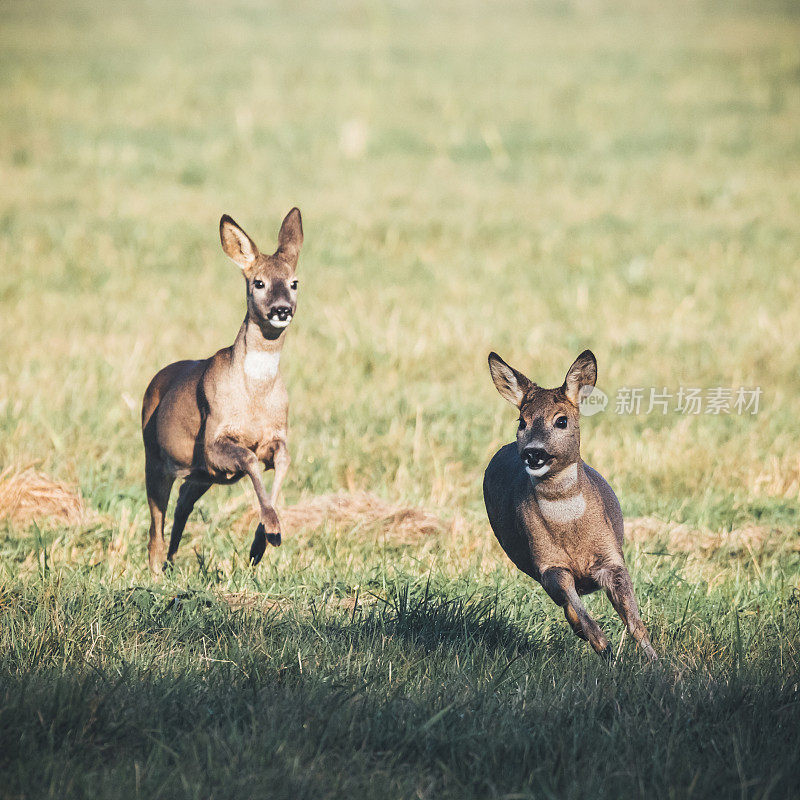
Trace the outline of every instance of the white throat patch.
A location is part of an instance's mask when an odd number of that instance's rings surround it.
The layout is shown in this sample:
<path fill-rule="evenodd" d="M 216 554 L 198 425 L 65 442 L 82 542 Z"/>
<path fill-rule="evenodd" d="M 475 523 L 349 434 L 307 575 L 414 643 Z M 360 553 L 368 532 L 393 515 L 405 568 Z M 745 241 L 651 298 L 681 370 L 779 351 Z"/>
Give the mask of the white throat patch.
<path fill-rule="evenodd" d="M 253 380 L 267 381 L 272 379 L 276 376 L 280 359 L 280 352 L 248 352 L 244 360 L 244 370 L 246 375 Z"/>
<path fill-rule="evenodd" d="M 572 488 L 577 484 L 578 472 L 578 467 L 577 463 L 574 463 L 569 466 L 560 472 L 557 476 L 553 476 L 550 480 L 558 483 L 558 491 L 565 491 Z"/>
<path fill-rule="evenodd" d="M 577 520 L 582 517 L 586 509 L 586 502 L 583 494 L 579 493 L 562 499 L 552 500 L 547 500 L 543 498 L 537 498 L 538 504 L 543 517 L 550 522 L 561 524 L 572 522 Z"/>

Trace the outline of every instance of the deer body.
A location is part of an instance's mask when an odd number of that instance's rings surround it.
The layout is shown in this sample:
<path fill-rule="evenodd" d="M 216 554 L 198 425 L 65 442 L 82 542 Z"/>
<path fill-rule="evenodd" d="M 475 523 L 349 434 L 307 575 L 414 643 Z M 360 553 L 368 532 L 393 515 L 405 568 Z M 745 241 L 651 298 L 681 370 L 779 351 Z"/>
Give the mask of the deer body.
<path fill-rule="evenodd" d="M 611 487 L 598 472 L 583 462 L 579 453 L 579 392 L 583 386 L 593 386 L 596 379 L 596 361 L 588 350 L 573 364 L 562 387 L 555 389 L 541 389 L 492 353 L 489 366 L 499 392 L 520 409 L 520 428 L 516 442 L 505 445 L 494 455 L 484 475 L 484 498 L 490 524 L 503 550 L 520 570 L 541 583 L 548 594 L 563 610 L 577 636 L 587 640 L 599 654 L 610 655 L 609 642 L 579 597 L 603 588 L 630 632 L 651 659 L 656 657 L 641 619 L 623 554 L 623 518 L 620 505 Z"/>
<path fill-rule="evenodd" d="M 278 368 L 286 329 L 295 312 L 297 282 L 294 275 L 302 239 L 302 225 L 299 210 L 293 209 L 284 221 L 279 238 L 279 248 L 273 256 L 263 256 L 245 233 L 227 216 L 221 219 L 220 230 L 224 252 L 243 270 L 247 283 L 248 311 L 234 343 L 207 359 L 175 362 L 156 373 L 144 395 L 142 418 L 148 502 L 151 514 L 149 561 L 151 570 L 159 572 L 164 560 L 164 516 L 174 480 L 183 479 L 175 512 L 167 561 L 171 562 L 177 550 L 185 523 L 196 501 L 214 484 L 234 483 L 246 475 L 251 479 L 260 517 L 250 555 L 254 564 L 260 560 L 268 542 L 277 546 L 281 541 L 280 524 L 274 506 L 290 461 L 287 447 L 288 395 Z M 259 475 L 262 469 L 275 469 L 272 490 L 268 496 Z"/>

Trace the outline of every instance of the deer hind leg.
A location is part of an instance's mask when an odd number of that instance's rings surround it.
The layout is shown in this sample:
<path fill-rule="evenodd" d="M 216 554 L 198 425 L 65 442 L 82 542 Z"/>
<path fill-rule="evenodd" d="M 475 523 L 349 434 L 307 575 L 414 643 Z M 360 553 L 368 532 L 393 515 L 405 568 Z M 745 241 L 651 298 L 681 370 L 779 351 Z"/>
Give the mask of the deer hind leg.
<path fill-rule="evenodd" d="M 589 614 L 577 593 L 573 576 L 567 569 L 555 567 L 545 570 L 541 579 L 542 584 L 550 597 L 565 610 L 565 616 L 578 636 L 587 640 L 595 651 L 605 658 L 610 659 L 612 654 L 610 645 L 604 633 L 597 623 Z M 573 621 L 577 622 L 577 627 Z"/>
<path fill-rule="evenodd" d="M 603 571 L 601 582 L 614 608 L 626 626 L 631 635 L 651 661 L 657 660 L 657 655 L 649 639 L 646 628 L 641 619 L 631 579 L 627 570 L 624 566 L 615 566 Z"/>
<path fill-rule="evenodd" d="M 148 559 L 151 572 L 155 575 L 161 574 L 165 551 L 164 528 L 165 516 L 171 490 L 174 480 L 173 476 L 166 473 L 151 459 L 146 460 L 146 490 L 151 519 L 148 547 Z"/>
<path fill-rule="evenodd" d="M 187 520 L 195 504 L 208 490 L 212 484 L 205 481 L 195 481 L 186 479 L 180 488 L 172 526 L 169 548 L 167 555 L 167 562 L 171 564 L 178 549 Z M 165 569 L 168 564 L 164 564 Z"/>

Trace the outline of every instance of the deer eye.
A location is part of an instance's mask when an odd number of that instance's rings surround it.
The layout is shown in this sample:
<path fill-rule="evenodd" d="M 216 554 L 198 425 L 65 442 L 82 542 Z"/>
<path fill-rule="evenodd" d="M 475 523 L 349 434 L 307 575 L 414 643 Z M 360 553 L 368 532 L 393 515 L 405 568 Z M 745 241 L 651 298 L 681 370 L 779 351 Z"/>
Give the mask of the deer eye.
<path fill-rule="evenodd" d="M 555 427 L 562 429 L 567 428 L 568 420 L 566 416 L 562 415 L 555 419 L 554 423 Z"/>
<path fill-rule="evenodd" d="M 519 425 L 519 429 L 520 431 L 526 429 L 526 424 L 525 422 L 521 417 L 518 421 Z"/>
<path fill-rule="evenodd" d="M 296 279 L 291 282 L 290 286 L 291 290 L 297 290 L 298 286 L 298 279 L 297 281 Z"/>
<path fill-rule="evenodd" d="M 261 280 L 258 279 L 254 280 L 253 285 L 255 289 L 262 289 L 265 287 L 265 283 Z"/>

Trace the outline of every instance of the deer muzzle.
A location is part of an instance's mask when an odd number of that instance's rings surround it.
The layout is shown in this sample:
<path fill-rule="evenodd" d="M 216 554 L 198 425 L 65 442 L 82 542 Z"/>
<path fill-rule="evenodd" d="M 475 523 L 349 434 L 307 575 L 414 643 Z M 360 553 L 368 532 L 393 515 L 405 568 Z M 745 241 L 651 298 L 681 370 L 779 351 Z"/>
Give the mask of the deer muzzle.
<path fill-rule="evenodd" d="M 273 306 L 270 310 L 267 316 L 268 321 L 273 327 L 280 328 L 285 327 L 291 322 L 293 314 L 291 306 Z"/>
<path fill-rule="evenodd" d="M 537 476 L 544 474 L 547 470 L 549 463 L 554 457 L 544 449 L 539 447 L 526 447 L 521 454 L 522 459 L 528 472 Z"/>

